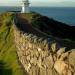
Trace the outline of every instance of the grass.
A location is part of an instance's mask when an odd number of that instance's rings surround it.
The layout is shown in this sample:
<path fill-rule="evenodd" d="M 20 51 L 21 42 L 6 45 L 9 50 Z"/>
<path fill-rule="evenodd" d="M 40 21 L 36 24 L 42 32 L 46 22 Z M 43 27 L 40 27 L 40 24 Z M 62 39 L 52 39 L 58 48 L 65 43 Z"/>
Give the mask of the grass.
<path fill-rule="evenodd" d="M 19 17 L 25 19 L 30 23 L 32 22 L 33 19 L 34 21 L 34 18 L 41 16 L 39 13 L 33 12 L 29 12 L 31 13 L 25 13 L 19 14 Z"/>
<path fill-rule="evenodd" d="M 14 39 L 13 34 L 14 36 L 13 31 L 13 18 L 14 14 L 12 13 L 4 13 L 0 15 L 0 75 L 23 75 L 23 72 L 20 65 L 19 64 L 17 59 L 16 48 L 14 43 Z"/>
<path fill-rule="evenodd" d="M 9 12 L 5 13 L 4 13 L 0 15 L 0 75 L 23 75 L 24 73 L 22 69 L 20 68 L 23 68 L 19 65 L 17 57 L 15 44 L 14 42 L 14 38 L 13 34 L 14 36 L 13 31 L 13 20 L 14 14 L 12 13 L 7 13 Z M 23 14 L 19 14 L 19 16 L 28 20 L 28 22 L 29 22 L 35 27 L 39 29 L 41 24 L 42 25 L 44 25 L 41 27 L 46 27 L 46 25 L 42 22 L 39 23 L 39 22 L 35 20 L 39 17 L 40 17 L 40 14 L 35 13 L 31 12 L 32 13 Z M 61 43 L 67 47 L 67 45 L 70 46 L 72 45 L 72 48 L 74 43 L 75 45 L 75 43 L 75 42 L 71 42 L 73 41 L 66 39 L 68 40 L 64 39 Z M 71 64 L 74 64 L 75 67 L 74 61 L 75 63 L 74 59 L 75 61 L 75 57 L 74 52 L 70 57 L 69 61 L 73 60 L 72 61 L 73 63 Z M 74 44 L 74 48 L 75 46 Z"/>
<path fill-rule="evenodd" d="M 14 13 L 5 12 L 7 13 L 0 14 L 0 75 L 23 75 L 24 73 L 22 69 L 20 68 L 23 68 L 19 65 L 17 57 L 15 44 L 14 42 L 14 38 L 13 34 L 14 36 L 13 31 L 13 21 Z M 21 17 L 26 19 L 30 22 L 31 21 L 33 16 L 35 17 L 39 15 L 40 14 L 34 14 L 32 11 L 31 13 L 23 14 L 21 14 Z M 19 15 L 20 17 L 20 14 Z"/>

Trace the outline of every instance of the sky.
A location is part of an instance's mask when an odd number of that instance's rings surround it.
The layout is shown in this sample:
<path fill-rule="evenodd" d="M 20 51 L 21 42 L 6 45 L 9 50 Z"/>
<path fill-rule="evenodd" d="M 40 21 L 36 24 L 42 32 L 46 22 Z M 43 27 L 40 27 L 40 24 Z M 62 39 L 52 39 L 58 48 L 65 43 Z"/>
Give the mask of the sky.
<path fill-rule="evenodd" d="M 51 6 L 64 7 L 75 7 L 75 0 L 29 0 L 31 4 L 29 5 L 32 6 Z M 22 0 L 0 0 L 0 6 L 21 6 L 21 4 Z"/>

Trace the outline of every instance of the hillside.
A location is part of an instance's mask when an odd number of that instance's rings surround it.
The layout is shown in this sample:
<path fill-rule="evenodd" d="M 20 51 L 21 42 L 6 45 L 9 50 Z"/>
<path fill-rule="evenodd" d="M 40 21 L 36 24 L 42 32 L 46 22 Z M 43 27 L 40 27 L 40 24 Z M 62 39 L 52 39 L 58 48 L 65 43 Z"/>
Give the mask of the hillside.
<path fill-rule="evenodd" d="M 68 39 L 75 40 L 75 34 L 74 36 L 75 31 L 75 27 L 73 25 L 73 27 L 64 23 L 57 21 L 53 19 L 51 19 L 45 16 L 39 16 L 35 15 L 37 16 L 33 16 L 31 23 L 33 26 L 37 28 L 43 32 L 48 33 L 46 34 L 51 35 L 55 37 L 61 38 L 65 39 L 63 38 Z"/>
<path fill-rule="evenodd" d="M 53 19 L 51 19 L 45 16 L 40 15 L 39 13 L 32 12 L 28 14 L 18 14 L 16 15 L 17 21 L 19 23 L 16 23 L 17 27 L 21 30 L 25 32 L 27 32 L 35 34 L 35 35 L 43 37 L 43 36 L 46 37 L 46 36 L 49 37 L 50 35 L 50 37 L 55 39 L 55 38 L 59 39 L 59 42 L 64 46 L 70 47 L 71 48 L 75 48 L 75 34 L 74 36 L 75 31 L 75 27 L 73 25 L 73 27 L 64 23 L 57 21 Z M 37 32 L 33 32 L 36 30 L 37 30 Z M 39 33 L 38 35 L 38 32 L 41 32 L 41 34 Z M 25 26 L 24 24 L 25 22 Z M 43 35 L 44 34 L 46 35 Z"/>
<path fill-rule="evenodd" d="M 3 75 L 29 75 L 25 72 L 27 71 L 30 75 L 33 75 L 34 72 L 34 75 L 50 75 L 48 74 L 44 74 L 44 73 L 46 69 L 43 68 L 42 70 L 40 67 L 42 65 L 39 65 L 34 67 L 35 63 L 37 65 L 36 62 L 37 62 L 40 61 L 39 63 L 43 61 L 39 60 L 42 58 L 40 57 L 43 55 L 44 61 L 47 60 L 48 62 L 44 62 L 44 64 L 48 64 L 48 65 L 50 68 L 48 69 L 50 74 L 51 71 L 53 71 L 53 74 L 51 75 L 59 75 L 53 68 L 50 72 L 51 67 L 51 64 L 53 64 L 53 62 L 50 63 L 49 58 L 44 58 L 46 55 L 46 57 L 50 57 L 50 52 L 54 51 L 52 59 L 53 58 L 55 59 L 57 51 L 64 50 L 60 56 L 62 57 L 62 56 L 67 53 L 65 52 L 70 53 L 67 51 L 71 51 L 70 57 L 69 55 L 68 58 L 68 63 L 74 66 L 73 70 L 75 69 L 75 38 L 74 34 L 75 30 L 75 27 L 72 27 L 60 22 L 56 21 L 52 19 L 50 19 L 45 16 L 43 16 L 37 13 L 31 12 L 33 13 L 25 14 L 17 13 L 13 13 L 5 12 L 7 13 L 0 14 L 0 74 Z M 33 63 L 28 64 L 31 61 L 24 60 L 27 58 L 30 60 L 31 60 L 29 56 L 25 56 L 25 54 L 26 48 L 29 54 L 30 49 L 32 51 L 31 53 L 35 55 L 34 56 L 34 57 L 38 56 L 34 54 L 37 54 L 38 54 L 37 50 L 37 48 L 39 52 L 42 48 L 43 51 L 41 51 L 40 54 L 39 59 L 38 61 L 36 61 L 36 58 L 30 57 L 34 59 L 33 62 Z M 31 72 L 28 71 L 28 67 L 31 65 L 32 65 Z M 35 71 L 39 72 L 39 67 L 41 72 L 36 74 Z M 20 58 L 20 55 L 23 56 L 23 58 Z M 26 63 L 29 65 L 24 64 Z M 44 52 L 44 54 L 42 53 L 43 52 Z M 65 48 L 66 46 L 66 50 Z M 23 50 L 24 52 L 22 52 Z M 32 48 L 29 48 L 30 47 Z M 22 60 L 24 61 L 21 61 Z M 26 68 L 26 71 L 25 70 Z"/>
<path fill-rule="evenodd" d="M 16 48 L 14 42 L 14 38 L 13 34 L 14 36 L 13 31 L 13 18 L 14 14 L 12 13 L 4 13 L 0 15 L 0 75 L 23 75 L 23 71 L 21 70 L 21 66 L 19 64 L 17 59 Z"/>
<path fill-rule="evenodd" d="M 68 39 L 75 40 L 75 34 L 74 36 L 75 30 L 75 26 L 71 26 L 61 22 L 55 20 L 47 17 L 45 16 L 43 16 L 37 13 L 33 12 L 29 14 L 18 14 L 18 18 L 19 16 L 23 21 L 23 19 L 28 21 L 32 26 L 45 33 L 49 35 L 53 35 L 52 36 L 64 39 Z M 64 34 L 65 34 L 65 35 L 64 36 Z"/>

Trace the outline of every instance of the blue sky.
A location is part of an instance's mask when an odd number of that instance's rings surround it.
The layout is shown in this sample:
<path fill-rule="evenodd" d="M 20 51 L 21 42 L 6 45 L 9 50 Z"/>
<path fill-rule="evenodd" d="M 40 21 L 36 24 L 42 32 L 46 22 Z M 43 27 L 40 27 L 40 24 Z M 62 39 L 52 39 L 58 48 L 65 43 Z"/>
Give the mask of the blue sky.
<path fill-rule="evenodd" d="M 30 0 L 31 6 L 52 6 L 63 7 L 61 6 L 66 7 L 71 7 L 69 6 L 74 7 L 75 7 L 75 0 Z M 0 6 L 5 6 L 3 5 L 8 6 L 21 6 L 21 1 L 23 0 L 0 0 Z"/>

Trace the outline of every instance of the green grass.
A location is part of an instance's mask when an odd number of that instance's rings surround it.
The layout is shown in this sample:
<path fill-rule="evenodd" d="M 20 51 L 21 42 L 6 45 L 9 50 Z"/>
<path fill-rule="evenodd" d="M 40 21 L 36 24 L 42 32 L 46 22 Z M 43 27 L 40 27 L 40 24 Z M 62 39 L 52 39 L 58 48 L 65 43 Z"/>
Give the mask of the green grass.
<path fill-rule="evenodd" d="M 12 13 L 7 13 L 9 12 L 5 13 L 4 13 L 0 15 L 0 75 L 23 75 L 24 72 L 23 71 L 21 65 L 19 65 L 17 57 L 15 44 L 14 41 L 14 35 L 13 30 L 14 32 L 13 27 L 13 20 L 14 14 Z M 39 27 L 42 23 L 45 28 L 46 25 L 42 22 L 38 23 L 38 22 L 34 20 L 37 19 L 40 15 L 41 14 L 30 12 L 32 13 L 22 14 L 18 14 L 21 15 L 19 16 L 28 20 L 28 22 L 32 23 L 32 25 L 38 29 L 39 29 Z M 67 47 L 67 45 L 73 47 L 73 44 L 75 48 L 75 42 L 73 42 L 69 40 L 62 40 L 63 46 Z M 70 60 L 75 60 L 75 56 L 74 55 L 75 53 L 73 53 L 70 57 L 69 61 Z M 75 66 L 74 62 L 75 62 L 75 61 L 73 61 L 72 61 L 74 65 Z"/>
<path fill-rule="evenodd" d="M 0 15 L 0 75 L 23 75 L 23 72 L 20 65 L 19 65 L 16 52 L 16 48 L 14 43 L 14 39 L 13 34 L 14 36 L 13 31 L 13 18 L 14 14 L 12 13 L 4 13 Z"/>
<path fill-rule="evenodd" d="M 14 38 L 13 34 L 14 36 L 13 31 L 13 21 L 14 13 L 13 13 L 5 12 L 7 13 L 0 14 L 0 75 L 23 75 L 24 72 L 23 71 L 21 68 L 23 68 L 19 65 L 17 57 L 15 44 L 14 42 Z M 32 12 L 31 13 L 23 14 L 20 15 L 19 13 L 19 15 L 23 18 L 27 19 L 29 23 L 30 22 L 32 21 L 32 19 L 33 15 L 35 17 L 40 15 Z"/>
<path fill-rule="evenodd" d="M 33 21 L 31 20 L 35 20 L 33 19 L 37 17 L 37 18 L 42 15 L 38 14 L 40 13 L 33 12 L 29 12 L 31 13 L 21 13 L 23 14 L 19 13 L 19 17 L 25 19 L 30 23 Z"/>

